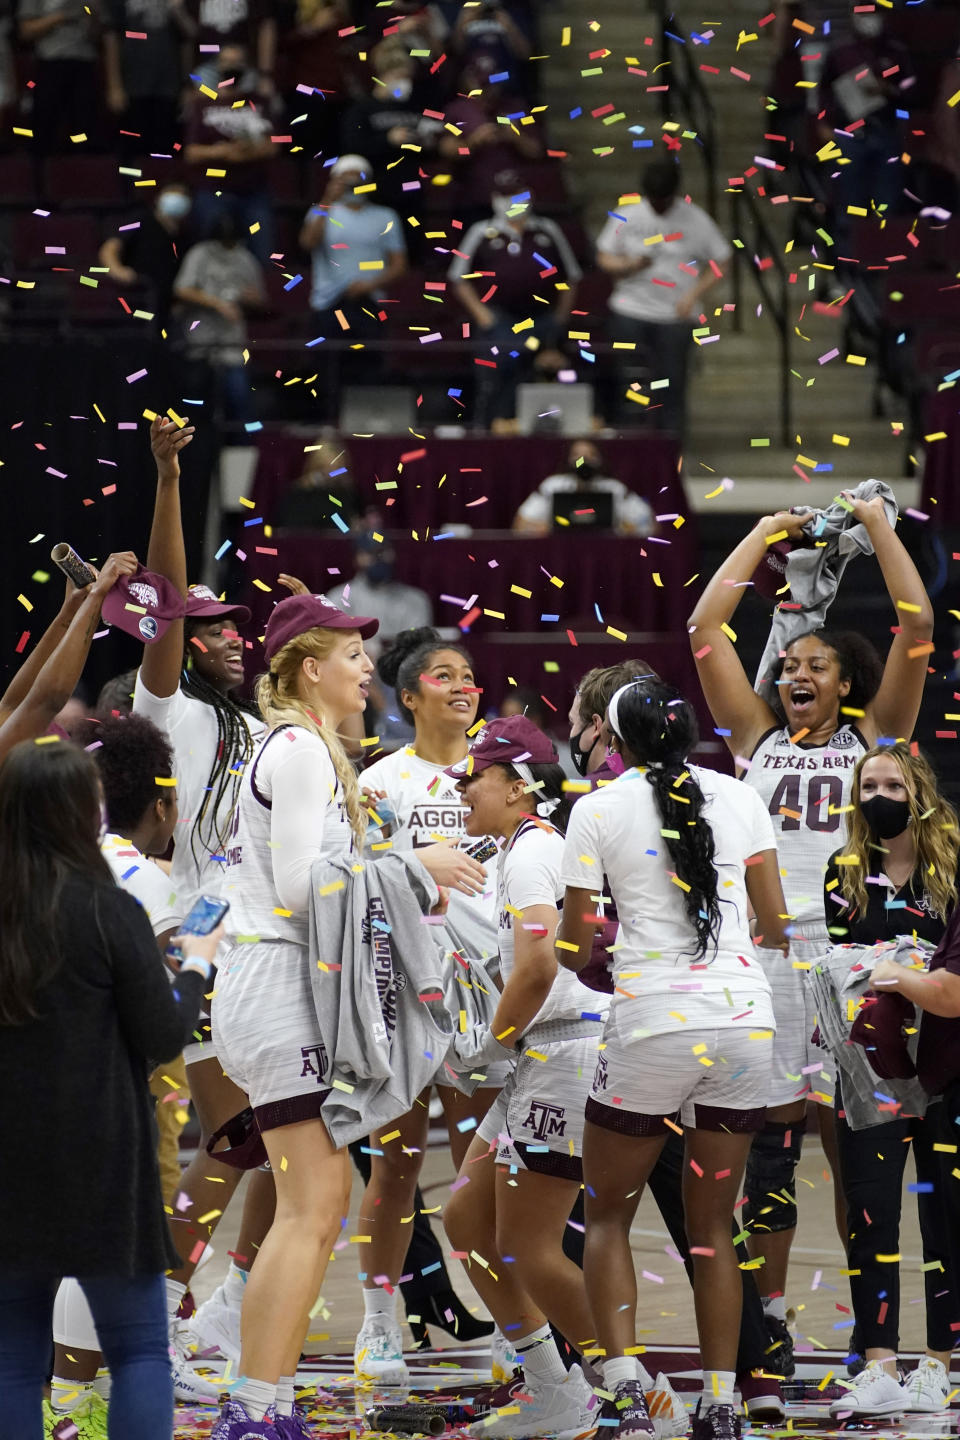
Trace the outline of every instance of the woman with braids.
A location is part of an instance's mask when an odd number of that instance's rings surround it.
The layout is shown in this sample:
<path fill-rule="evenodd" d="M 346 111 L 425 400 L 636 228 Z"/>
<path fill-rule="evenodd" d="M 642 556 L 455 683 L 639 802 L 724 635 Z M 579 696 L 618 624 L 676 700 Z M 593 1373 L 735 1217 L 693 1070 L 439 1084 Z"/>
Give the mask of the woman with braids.
<path fill-rule="evenodd" d="M 403 631 L 379 656 L 376 673 L 395 691 L 401 714 L 416 730 L 413 743 L 375 762 L 363 772 L 362 781 L 376 796 L 377 812 L 389 817 L 388 834 L 393 848 L 418 851 L 439 841 L 455 844 L 463 840 L 468 807 L 445 768 L 463 760 L 469 750 L 468 733 L 476 722 L 479 696 L 470 655 L 461 644 L 442 640 L 435 629 L 425 627 Z M 403 1223 L 416 1209 L 417 1183 L 427 1145 L 429 1091 L 422 1094 L 411 1111 L 390 1127 L 393 1139 L 371 1144 L 370 1175 L 359 1213 L 371 1239 L 363 1254 L 365 1318 L 354 1348 L 357 1376 L 384 1384 L 405 1384 L 409 1378 L 396 1311 L 398 1278 L 411 1270 L 406 1258 L 411 1227 Z M 496 903 L 493 882 L 480 877 L 474 894 L 451 893 L 447 916 L 451 949 L 463 948 L 472 959 L 496 961 Z M 509 1066 L 490 1067 L 485 1084 L 469 1098 L 450 1082 L 452 1054 L 437 1072 L 446 1082 L 436 1086 L 444 1111 L 455 1167 L 460 1166 L 472 1137 L 470 1118 L 479 1124 L 506 1077 Z M 452 1307 L 457 1313 L 456 1338 L 467 1339 L 490 1333 L 464 1313 L 454 1294 L 433 1294 L 429 1278 L 417 1278 L 419 1292 L 404 1291 L 408 1309 L 419 1310 L 421 1319 L 448 1328 L 443 1311 Z M 492 1340 L 494 1379 L 506 1379 L 508 1345 L 501 1332 Z"/>
<path fill-rule="evenodd" d="M 880 736 L 910 738 L 919 711 L 927 669 L 927 644 L 933 632 L 933 612 L 920 575 L 887 518 L 882 499 L 847 498 L 852 515 L 863 525 L 872 543 L 894 611 L 894 636 L 884 664 L 868 641 L 858 634 L 822 629 L 796 637 L 782 655 L 773 705 L 755 692 L 736 650 L 729 622 L 776 535 L 799 541 L 810 513 L 783 512 L 762 518 L 711 578 L 689 621 L 690 638 L 705 698 L 745 783 L 760 795 L 773 821 L 791 924 L 790 959 L 771 958 L 777 1027 L 767 1125 L 754 1146 L 747 1168 L 745 1223 L 749 1222 L 751 1254 L 764 1260 L 758 1274 L 771 1342 L 767 1368 L 785 1376 L 794 1374 L 792 1340 L 786 1322 L 786 1284 L 789 1253 L 797 1225 L 795 1180 L 809 1100 L 816 1102 L 821 1137 L 830 1166 L 836 1170 L 832 1075 L 827 1054 L 811 1041 L 817 1023 L 805 974 L 808 965 L 830 947 L 821 900 L 824 866 L 836 847 L 855 762 Z M 846 1235 L 841 1186 L 834 1186 L 840 1240 Z"/>
<path fill-rule="evenodd" d="M 186 621 L 175 621 L 159 641 L 146 646 L 134 690 L 134 711 L 151 718 L 173 747 L 180 818 L 175 837 L 170 881 L 185 915 L 200 893 L 217 893 L 222 883 L 223 858 L 243 770 L 264 727 L 256 707 L 232 696 L 244 679 L 243 642 L 235 627 L 251 618 L 246 607 L 223 604 L 204 586 L 188 587 L 179 491 L 179 453 L 192 441 L 193 427 L 178 430 L 170 421 L 156 420 L 151 427 L 151 442 L 157 468 L 156 500 L 148 551 L 148 567 L 169 579 L 186 598 Z M 172 1208 L 172 1233 L 183 1263 L 166 1277 L 177 1396 L 188 1403 L 218 1403 L 218 1388 L 191 1368 L 192 1345 L 236 1359 L 239 1352 L 239 1315 L 246 1275 L 273 1214 L 272 1176 L 258 1171 L 251 1178 L 240 1239 L 226 1279 L 186 1330 L 175 1325 L 178 1310 L 203 1249 L 243 1174 L 206 1154 L 205 1142 L 221 1125 L 246 1107 L 246 1098 L 224 1074 L 210 1039 L 209 1023 L 203 1018 L 194 1041 L 185 1050 L 188 1083 L 201 1126 L 201 1143 L 183 1178 Z"/>
<path fill-rule="evenodd" d="M 685 1138 L 684 1203 L 686 1228 L 694 1266 L 694 1298 L 703 1370 L 703 1390 L 692 1425 L 693 1440 L 733 1440 L 741 1433 L 733 1401 L 742 1286 L 730 1225 L 752 1139 L 764 1122 L 772 1055 L 773 1014 L 770 987 L 749 932 L 748 901 L 758 919 L 758 943 L 785 949 L 784 906 L 772 825 L 761 800 L 729 777 L 691 765 L 687 758 L 698 739 L 691 705 L 659 679 L 625 684 L 609 701 L 607 724 L 626 768 L 622 776 L 576 804 L 568 825 L 561 874 L 566 890 L 556 955 L 561 964 L 578 971 L 588 964 L 599 910 L 599 879 L 605 875 L 620 921 L 620 944 L 614 954 L 616 984 L 586 1112 L 583 1148 L 586 1223 L 585 1278 L 597 1341 L 603 1350 L 608 1423 L 614 1439 L 654 1434 L 640 1375 L 635 1333 L 637 1293 L 629 1233 L 641 1194 L 671 1128 L 682 1123 Z"/>
<path fill-rule="evenodd" d="M 472 1424 L 469 1434 L 483 1437 L 574 1436 L 595 1428 L 597 1403 L 579 1365 L 567 1372 L 550 1327 L 553 1323 L 574 1347 L 596 1335 L 580 1270 L 563 1252 L 564 1231 L 582 1180 L 583 1112 L 608 1001 L 557 965 L 553 944 L 562 889 L 560 867 L 570 802 L 563 795 L 564 778 L 553 743 L 528 718 L 517 716 L 490 721 L 467 757 L 447 769 L 465 800 L 467 834 L 497 836 L 503 843 L 497 863 L 498 938 L 502 991 L 490 1028 L 454 1041 L 462 1058 L 475 1071 L 507 1059 L 516 1060 L 508 1080 L 471 1141 L 443 1218 L 449 1239 L 459 1252 L 482 1257 L 483 1263 L 468 1262 L 469 1277 L 520 1357 L 523 1375 L 493 1400 L 494 1412 Z"/>
<path fill-rule="evenodd" d="M 326 1097 L 308 942 L 311 868 L 317 860 L 339 858 L 363 850 L 368 818 L 357 778 L 338 734 L 348 717 L 363 713 L 373 666 L 362 645 L 379 627 L 375 618 L 348 615 L 317 595 L 294 595 L 278 603 L 268 622 L 263 647 L 269 670 L 257 680 L 257 700 L 268 727 L 244 775 L 227 852 L 226 896 L 230 899 L 229 928 L 234 944 L 220 969 L 212 1011 L 214 1042 L 227 1074 L 248 1098 L 276 1179 L 276 1218 L 260 1249 L 244 1295 L 239 1385 L 223 1408 L 210 1440 L 304 1440 L 308 1433 L 294 1413 L 294 1376 L 329 1256 L 349 1204 L 350 1174 L 346 1151 L 335 1150 L 321 1115 Z M 435 880 L 475 889 L 484 876 L 480 865 L 446 844 L 423 848 L 418 855 Z"/>
<path fill-rule="evenodd" d="M 938 1144 L 955 1142 L 955 1136 L 943 1133 L 942 1102 L 931 1103 L 923 1117 L 896 1116 L 855 1131 L 848 1123 L 838 1094 L 837 1138 L 848 1225 L 847 1256 L 857 1349 L 868 1363 L 830 1408 L 840 1420 L 899 1413 L 938 1413 L 947 1409 L 951 1389 L 949 1374 L 958 1293 L 951 1263 L 951 1233 L 960 1233 L 960 1206 L 955 1197 L 954 1156 L 936 1150 Z M 827 928 L 834 944 L 872 945 L 904 935 L 939 945 L 957 901 L 957 863 L 960 840 L 954 808 L 938 793 L 935 775 L 926 760 L 907 743 L 872 747 L 858 762 L 853 776 L 846 842 L 828 861 L 824 895 Z M 904 1168 L 911 1143 L 920 1187 L 917 1198 L 923 1245 L 927 1352 L 902 1386 L 897 1372 L 900 1308 L 898 1252 Z M 882 1030 L 870 1001 L 858 1017 L 852 1040 L 860 1033 L 868 1045 Z M 917 1023 L 909 1005 L 895 1010 L 895 1029 Z M 902 968 L 888 959 L 873 971 L 874 982 Z M 879 1003 L 885 1010 L 897 1004 L 886 997 Z"/>

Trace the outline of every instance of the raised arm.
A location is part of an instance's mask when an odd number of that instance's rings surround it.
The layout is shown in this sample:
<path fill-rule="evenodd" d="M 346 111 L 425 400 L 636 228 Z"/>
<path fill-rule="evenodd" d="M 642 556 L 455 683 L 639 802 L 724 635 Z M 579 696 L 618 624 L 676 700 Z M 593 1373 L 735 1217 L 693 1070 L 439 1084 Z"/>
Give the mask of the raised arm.
<path fill-rule="evenodd" d="M 99 619 L 103 599 L 121 574 L 134 574 L 138 562 L 132 552 L 122 552 L 110 556 L 95 582 L 83 591 L 83 598 L 62 638 L 44 662 L 28 692 L 0 724 L 0 760 L 19 741 L 36 738 L 44 733 L 55 716 L 73 693 L 82 672 Z"/>
<path fill-rule="evenodd" d="M 919 713 L 927 672 L 928 656 L 927 645 L 933 634 L 934 612 L 920 576 L 911 558 L 887 518 L 882 499 L 877 497 L 869 501 L 851 500 L 854 515 L 867 527 L 888 593 L 893 604 L 899 629 L 890 646 L 879 691 L 867 707 L 862 727 L 865 738 L 872 740 L 879 736 L 910 738 Z"/>
<path fill-rule="evenodd" d="M 193 439 L 194 427 L 179 428 L 171 421 L 159 418 L 150 424 L 151 447 L 157 466 L 157 489 L 146 563 L 149 570 L 164 576 L 174 584 L 181 595 L 186 597 L 188 584 L 179 489 L 179 453 Z M 179 686 L 183 662 L 184 626 L 182 619 L 172 622 L 165 635 L 153 644 L 145 646 L 141 670 L 142 683 L 152 696 L 162 699 L 174 694 Z"/>
<path fill-rule="evenodd" d="M 0 725 L 27 695 L 44 665 L 66 634 L 85 598 L 85 592 L 68 579 L 64 599 L 58 614 L 15 674 L 0 701 Z"/>
<path fill-rule="evenodd" d="M 771 707 L 755 692 L 727 629 L 744 591 L 774 538 L 798 538 L 808 515 L 783 512 L 761 518 L 711 578 L 687 623 L 690 641 L 704 694 L 718 728 L 731 732 L 724 738 L 733 756 L 749 757 L 763 733 L 779 722 Z"/>

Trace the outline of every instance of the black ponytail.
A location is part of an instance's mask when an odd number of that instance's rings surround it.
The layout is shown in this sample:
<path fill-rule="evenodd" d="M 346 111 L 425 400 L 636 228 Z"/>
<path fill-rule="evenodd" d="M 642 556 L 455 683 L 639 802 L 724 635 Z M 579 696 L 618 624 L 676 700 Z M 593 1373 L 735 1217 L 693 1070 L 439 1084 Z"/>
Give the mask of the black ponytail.
<path fill-rule="evenodd" d="M 403 703 L 402 692 L 420 693 L 420 677 L 430 660 L 431 655 L 444 649 L 457 653 L 472 667 L 472 658 L 464 646 L 456 641 L 446 641 L 434 627 L 419 627 L 400 632 L 382 652 L 376 664 L 377 674 L 384 684 L 395 690 L 400 711 L 409 724 L 414 724 L 414 715 Z"/>
<path fill-rule="evenodd" d="M 529 792 L 530 799 L 529 808 L 531 814 L 537 814 L 537 806 L 541 803 L 554 800 L 558 802 L 548 815 L 539 816 L 565 836 L 573 803 L 578 796 L 567 793 L 564 789 L 567 777 L 558 763 L 533 763 L 528 761 L 523 763 L 532 775 L 537 788 Z M 503 767 L 512 779 L 524 779 L 512 765 L 506 763 Z"/>
<path fill-rule="evenodd" d="M 647 678 L 620 690 L 615 715 L 609 715 L 611 725 L 634 764 L 645 768 L 645 779 L 652 788 L 662 823 L 662 835 L 681 887 L 686 915 L 697 935 L 697 959 L 716 951 L 721 922 L 713 829 L 702 814 L 707 799 L 685 760 L 699 739 L 695 714 L 690 704 L 661 681 Z"/>

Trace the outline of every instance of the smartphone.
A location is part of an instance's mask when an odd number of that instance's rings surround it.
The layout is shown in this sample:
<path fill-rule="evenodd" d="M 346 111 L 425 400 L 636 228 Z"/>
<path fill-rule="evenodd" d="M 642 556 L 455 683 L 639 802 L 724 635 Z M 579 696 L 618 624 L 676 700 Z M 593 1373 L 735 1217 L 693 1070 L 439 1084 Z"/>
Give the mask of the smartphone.
<path fill-rule="evenodd" d="M 221 922 L 230 908 L 229 901 L 221 900 L 215 897 L 201 895 L 195 903 L 179 927 L 180 933 L 199 935 L 209 935 Z"/>

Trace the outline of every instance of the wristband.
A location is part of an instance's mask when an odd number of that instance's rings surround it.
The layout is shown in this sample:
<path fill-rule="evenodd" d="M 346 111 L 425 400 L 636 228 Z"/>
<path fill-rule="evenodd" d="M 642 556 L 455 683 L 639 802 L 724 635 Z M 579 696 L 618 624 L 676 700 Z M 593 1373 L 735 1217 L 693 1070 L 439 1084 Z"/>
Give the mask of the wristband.
<path fill-rule="evenodd" d="M 198 956 L 189 959 L 180 966 L 180 974 L 191 970 L 200 973 L 205 982 L 210 980 L 213 968 L 213 963 Z"/>

